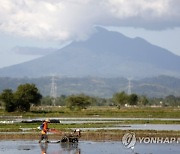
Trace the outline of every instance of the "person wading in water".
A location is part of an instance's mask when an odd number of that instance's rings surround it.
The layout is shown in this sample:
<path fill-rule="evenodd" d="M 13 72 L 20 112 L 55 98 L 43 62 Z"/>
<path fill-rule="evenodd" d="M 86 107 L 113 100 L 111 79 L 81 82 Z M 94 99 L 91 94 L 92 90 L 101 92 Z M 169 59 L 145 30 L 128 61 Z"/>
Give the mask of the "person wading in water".
<path fill-rule="evenodd" d="M 48 139 L 47 133 L 49 129 L 48 127 L 48 123 L 51 121 L 48 119 L 46 119 L 43 123 L 41 132 L 41 136 L 39 142 L 40 144 L 43 139 L 44 139 L 46 144 L 47 143 L 49 142 Z"/>

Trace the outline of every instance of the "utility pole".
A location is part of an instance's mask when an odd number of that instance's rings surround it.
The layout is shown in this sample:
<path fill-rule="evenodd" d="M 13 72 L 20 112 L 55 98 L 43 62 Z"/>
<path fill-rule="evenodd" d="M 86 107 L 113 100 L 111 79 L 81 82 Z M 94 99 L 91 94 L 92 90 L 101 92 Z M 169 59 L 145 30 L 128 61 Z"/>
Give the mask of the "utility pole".
<path fill-rule="evenodd" d="M 55 107 L 56 103 L 55 105 L 56 102 L 57 94 L 57 86 L 56 82 L 55 75 L 53 75 L 51 81 L 51 90 L 50 95 L 52 102 L 52 103 Z"/>

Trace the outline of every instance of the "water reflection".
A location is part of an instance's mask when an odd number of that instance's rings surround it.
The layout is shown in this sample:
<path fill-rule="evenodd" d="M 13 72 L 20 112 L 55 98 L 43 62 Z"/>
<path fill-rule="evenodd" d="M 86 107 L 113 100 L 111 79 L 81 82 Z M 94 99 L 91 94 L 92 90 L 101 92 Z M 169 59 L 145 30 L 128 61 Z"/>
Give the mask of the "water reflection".
<path fill-rule="evenodd" d="M 40 143 L 41 154 L 53 153 L 53 154 L 57 153 L 57 154 L 61 153 L 59 154 L 67 154 L 65 153 L 70 154 L 68 153 L 73 154 L 81 154 L 81 151 L 79 147 L 78 148 L 78 143 L 57 143 L 61 146 L 60 147 L 58 150 L 57 147 L 53 150 L 51 149 L 48 150 L 48 143 Z M 49 143 L 49 144 L 53 145 L 50 143 Z"/>
<path fill-rule="evenodd" d="M 46 154 L 47 153 L 48 145 L 47 143 L 40 143 L 41 153 L 42 154 Z"/>
<path fill-rule="evenodd" d="M 137 142 L 135 145 L 133 150 L 125 148 L 123 144 L 119 141 L 119 142 L 112 141 L 108 142 L 100 142 L 84 141 L 80 141 L 77 145 L 77 143 L 68 144 L 70 143 L 52 143 L 44 144 L 46 143 L 39 144 L 37 140 L 35 141 L 31 141 L 17 140 L 19 141 L 0 140 L 0 154 L 42 154 L 42 152 L 48 154 L 78 154 L 82 153 L 89 154 L 120 154 L 118 153 L 127 154 L 139 154 L 143 153 L 154 154 L 180 154 L 179 142 L 178 144 L 145 144 Z"/>
<path fill-rule="evenodd" d="M 63 152 L 66 152 L 74 154 L 80 154 L 81 152 L 79 151 L 81 151 L 79 147 L 78 148 L 78 143 L 77 142 L 75 143 L 60 143 L 61 149 L 62 147 Z"/>

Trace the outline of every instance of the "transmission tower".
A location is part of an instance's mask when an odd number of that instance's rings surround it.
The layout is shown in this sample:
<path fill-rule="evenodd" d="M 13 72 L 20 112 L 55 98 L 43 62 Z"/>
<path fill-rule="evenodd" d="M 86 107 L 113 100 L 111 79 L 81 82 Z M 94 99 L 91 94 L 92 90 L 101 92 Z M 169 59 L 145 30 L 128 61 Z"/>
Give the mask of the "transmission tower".
<path fill-rule="evenodd" d="M 128 95 L 131 95 L 132 93 L 131 89 L 132 87 L 131 83 L 131 79 L 129 77 L 128 82 Z"/>
<path fill-rule="evenodd" d="M 51 81 L 51 89 L 50 96 L 52 100 L 53 105 L 55 106 L 56 105 L 55 102 L 56 104 L 57 90 L 57 86 L 55 77 L 53 74 Z"/>

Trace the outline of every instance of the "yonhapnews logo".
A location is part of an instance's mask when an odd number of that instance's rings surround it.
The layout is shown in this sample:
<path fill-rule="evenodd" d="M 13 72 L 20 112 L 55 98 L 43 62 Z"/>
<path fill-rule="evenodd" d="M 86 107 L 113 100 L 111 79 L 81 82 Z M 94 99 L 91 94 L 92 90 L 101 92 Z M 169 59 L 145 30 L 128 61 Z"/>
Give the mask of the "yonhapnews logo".
<path fill-rule="evenodd" d="M 122 142 L 125 147 L 128 148 L 132 148 L 133 150 L 135 143 L 136 145 L 136 142 L 147 144 L 172 144 L 174 143 L 179 144 L 180 142 L 180 137 L 138 137 L 138 139 L 135 135 L 135 133 L 131 132 L 130 133 L 126 133 L 122 138 Z"/>
<path fill-rule="evenodd" d="M 132 133 L 127 133 L 123 136 L 122 141 L 123 145 L 127 148 L 133 148 L 136 143 L 136 140 L 135 133 L 131 132 Z"/>

